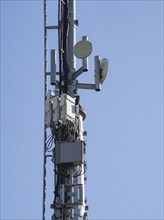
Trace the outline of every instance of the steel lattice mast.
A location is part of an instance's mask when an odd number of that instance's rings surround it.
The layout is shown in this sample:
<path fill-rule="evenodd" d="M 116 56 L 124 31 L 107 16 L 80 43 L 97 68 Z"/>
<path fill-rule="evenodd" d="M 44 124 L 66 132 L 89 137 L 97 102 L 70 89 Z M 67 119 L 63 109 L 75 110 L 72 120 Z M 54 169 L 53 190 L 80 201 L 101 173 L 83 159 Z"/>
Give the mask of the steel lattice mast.
<path fill-rule="evenodd" d="M 107 58 L 100 61 L 100 56 L 95 56 L 94 60 L 95 66 L 95 84 L 78 83 L 77 79 L 79 75 L 88 70 L 88 57 L 92 51 L 92 45 L 84 35 L 80 41 L 76 44 L 76 29 L 78 22 L 76 19 L 76 0 L 58 0 L 58 26 L 48 26 L 47 21 L 47 1 L 44 0 L 44 61 L 45 105 L 44 128 L 44 159 L 43 192 L 43 211 L 42 220 L 46 220 L 46 175 L 47 167 L 46 163 L 48 158 L 51 158 L 53 165 L 54 187 L 54 198 L 51 207 L 53 209 L 52 220 L 88 220 L 87 214 L 88 206 L 86 205 L 85 190 L 86 160 L 85 162 L 86 146 L 83 137 L 86 133 L 83 129 L 83 122 L 87 116 L 80 103 L 80 98 L 78 94 L 78 89 L 93 89 L 97 91 L 101 91 L 101 86 L 107 74 L 108 64 Z M 57 51 L 53 48 L 49 52 L 47 46 L 48 36 L 48 30 L 58 30 L 58 46 Z M 76 67 L 76 57 L 82 60 L 82 65 L 78 70 Z M 50 70 L 48 70 L 48 51 L 50 54 Z M 56 57 L 58 57 L 58 62 L 56 61 Z"/>

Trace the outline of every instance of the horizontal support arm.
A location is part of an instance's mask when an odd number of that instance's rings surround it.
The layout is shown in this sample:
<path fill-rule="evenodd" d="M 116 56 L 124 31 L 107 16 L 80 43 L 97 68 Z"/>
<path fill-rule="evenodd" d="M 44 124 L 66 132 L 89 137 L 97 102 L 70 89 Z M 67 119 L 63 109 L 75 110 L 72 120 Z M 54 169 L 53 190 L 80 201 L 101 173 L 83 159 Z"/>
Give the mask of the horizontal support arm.
<path fill-rule="evenodd" d="M 84 72 L 87 72 L 88 70 L 88 56 L 87 58 L 83 58 L 82 61 L 83 66 L 75 72 L 72 76 L 72 80 L 74 80 L 80 75 Z"/>
<path fill-rule="evenodd" d="M 60 27 L 56 26 L 46 26 L 46 29 L 53 30 L 54 29 L 58 29 Z"/>
<path fill-rule="evenodd" d="M 91 84 L 81 83 L 77 83 L 77 88 L 82 89 L 96 90 L 94 89 L 96 88 L 95 84 Z"/>
<path fill-rule="evenodd" d="M 76 79 L 76 78 L 84 72 L 83 69 L 83 67 L 80 68 L 80 69 L 75 72 L 72 76 L 72 80 Z"/>

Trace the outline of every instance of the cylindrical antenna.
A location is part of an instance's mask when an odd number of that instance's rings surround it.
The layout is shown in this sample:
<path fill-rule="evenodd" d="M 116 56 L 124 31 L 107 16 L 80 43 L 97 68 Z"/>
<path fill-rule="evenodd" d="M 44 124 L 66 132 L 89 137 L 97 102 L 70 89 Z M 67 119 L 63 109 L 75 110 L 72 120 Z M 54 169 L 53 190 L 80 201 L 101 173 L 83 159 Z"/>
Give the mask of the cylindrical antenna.
<path fill-rule="evenodd" d="M 95 71 L 94 69 L 95 73 L 95 89 L 96 91 L 100 91 L 101 90 L 100 75 L 101 71 L 100 73 L 101 69 L 100 66 L 100 57 L 99 56 L 95 56 L 94 59 L 94 63 Z"/>
<path fill-rule="evenodd" d="M 54 48 L 52 51 L 51 49 L 51 85 L 55 85 L 56 81 L 56 52 Z"/>

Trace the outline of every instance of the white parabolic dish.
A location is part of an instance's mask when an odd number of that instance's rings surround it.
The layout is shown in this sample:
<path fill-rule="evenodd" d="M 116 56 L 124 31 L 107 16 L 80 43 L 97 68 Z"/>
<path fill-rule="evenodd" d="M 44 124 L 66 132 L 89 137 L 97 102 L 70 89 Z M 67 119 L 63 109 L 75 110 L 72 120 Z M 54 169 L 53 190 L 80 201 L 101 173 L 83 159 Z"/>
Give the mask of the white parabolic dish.
<path fill-rule="evenodd" d="M 108 74 L 109 64 L 108 60 L 105 58 L 103 58 L 100 62 L 101 76 L 100 82 L 102 85 L 105 80 Z"/>
<path fill-rule="evenodd" d="M 92 50 L 92 46 L 91 42 L 90 42 L 86 40 L 82 40 L 80 41 L 75 45 L 73 49 L 74 55 L 78 58 L 82 59 L 87 57 L 91 54 Z"/>

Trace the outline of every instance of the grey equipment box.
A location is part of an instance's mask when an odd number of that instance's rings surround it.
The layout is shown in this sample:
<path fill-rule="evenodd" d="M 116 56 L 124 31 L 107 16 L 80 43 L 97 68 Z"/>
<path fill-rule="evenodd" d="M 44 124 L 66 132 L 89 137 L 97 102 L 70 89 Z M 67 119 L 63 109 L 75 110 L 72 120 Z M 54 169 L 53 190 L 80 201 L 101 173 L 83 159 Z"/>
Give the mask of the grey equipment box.
<path fill-rule="evenodd" d="M 79 142 L 58 142 L 56 145 L 56 164 L 58 165 L 71 164 L 76 166 L 82 164 L 84 161 L 84 143 L 81 141 L 77 141 Z"/>

